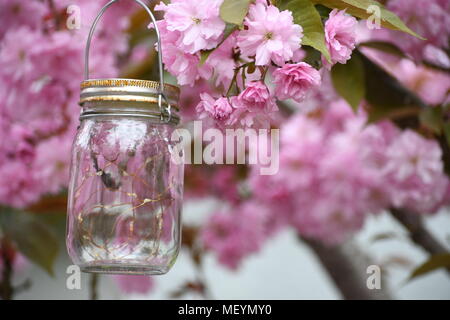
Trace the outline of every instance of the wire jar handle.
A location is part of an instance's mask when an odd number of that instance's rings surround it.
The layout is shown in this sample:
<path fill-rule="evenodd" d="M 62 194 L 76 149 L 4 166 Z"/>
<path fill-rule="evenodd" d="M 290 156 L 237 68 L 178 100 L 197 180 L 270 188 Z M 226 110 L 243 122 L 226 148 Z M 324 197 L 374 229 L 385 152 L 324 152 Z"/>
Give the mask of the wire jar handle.
<path fill-rule="evenodd" d="M 154 26 L 157 38 L 158 56 L 159 77 L 158 100 L 158 106 L 160 111 L 161 121 L 166 123 L 170 122 L 172 116 L 171 113 L 171 106 L 164 92 L 164 74 L 162 58 L 162 49 L 160 32 L 156 21 L 155 17 L 149 7 L 140 0 L 133 0 L 138 4 L 143 7 L 150 17 Z M 98 23 L 101 18 L 107 9 L 115 3 L 121 0 L 112 0 L 105 4 L 102 8 L 96 17 L 90 29 L 86 45 L 85 52 L 85 71 L 84 69 L 85 80 L 89 80 L 89 57 L 90 49 L 92 38 Z M 163 104 L 162 98 L 164 99 L 167 105 L 168 119 L 164 119 Z"/>

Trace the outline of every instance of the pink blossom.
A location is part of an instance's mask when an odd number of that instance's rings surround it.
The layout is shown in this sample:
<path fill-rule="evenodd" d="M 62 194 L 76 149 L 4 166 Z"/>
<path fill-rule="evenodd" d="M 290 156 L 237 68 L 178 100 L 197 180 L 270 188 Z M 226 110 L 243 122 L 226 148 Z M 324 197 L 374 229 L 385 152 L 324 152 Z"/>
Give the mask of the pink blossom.
<path fill-rule="evenodd" d="M 450 77 L 448 74 L 427 68 L 416 64 L 410 60 L 406 59 L 403 59 L 391 68 L 392 71 L 404 85 L 420 96 L 426 103 L 433 105 L 437 105 L 445 103 L 450 96 Z"/>
<path fill-rule="evenodd" d="M 325 130 L 326 134 L 330 135 L 336 132 L 340 132 L 345 130 L 348 121 L 355 118 L 356 116 L 355 112 L 349 107 L 348 103 L 341 98 L 336 97 L 335 101 L 326 101 L 329 103 L 328 106 L 321 116 L 320 120 L 323 130 Z"/>
<path fill-rule="evenodd" d="M 77 98 L 75 92 L 79 91 L 79 81 L 82 77 L 82 72 L 78 65 L 82 65 L 83 45 L 73 39 L 71 34 L 67 32 L 56 32 L 46 35 L 24 28 L 8 31 L 4 39 L 5 50 L 0 50 L 0 84 L 8 90 L 1 92 L 4 111 L 9 115 L 10 121 L 26 122 L 28 128 L 37 139 L 41 139 L 66 129 L 75 127 L 68 125 L 71 121 L 71 114 L 79 112 L 76 103 Z M 17 36 L 25 40 L 19 43 L 16 41 Z M 103 69 L 107 67 L 107 62 L 105 58 Z M 67 65 L 67 59 L 73 62 Z M 30 109 L 30 101 L 33 101 L 32 106 Z M 28 44 L 29 48 L 22 46 Z"/>
<path fill-rule="evenodd" d="M 287 64 L 282 67 L 277 69 L 273 72 L 274 82 L 276 86 L 276 97 L 281 100 L 288 99 L 293 99 L 299 102 L 303 101 L 312 88 L 319 86 L 321 82 L 321 77 L 319 72 L 308 64 L 304 62 L 301 62 L 297 64 Z"/>
<path fill-rule="evenodd" d="M 250 176 L 248 180 L 254 199 L 256 199 L 270 211 L 269 220 L 273 223 L 272 225 L 275 231 L 279 228 L 288 224 L 291 214 L 295 208 L 290 187 L 286 182 L 288 175 L 283 169 L 277 175 L 261 175 L 260 170 L 260 166 L 256 165 L 251 166 Z"/>
<path fill-rule="evenodd" d="M 34 72 L 34 67 L 32 59 L 34 45 L 37 43 L 41 43 L 45 41 L 41 34 L 38 32 L 33 31 L 27 27 L 21 27 L 6 34 L 1 44 L 0 57 L 0 61 L 1 73 L 8 77 L 10 77 L 14 80 L 23 79 L 26 77 L 32 77 Z M 21 41 L 17 41 L 17 39 L 21 39 Z"/>
<path fill-rule="evenodd" d="M 193 86 L 197 80 L 202 78 L 207 79 L 211 76 L 212 71 L 209 65 L 204 65 L 201 67 L 199 67 L 200 58 L 196 55 L 187 54 L 181 51 L 178 47 L 174 45 L 169 44 L 163 47 L 165 54 L 163 55 L 164 59 L 164 63 L 168 71 L 172 74 L 177 77 L 177 81 L 179 85 L 186 85 Z"/>
<path fill-rule="evenodd" d="M 411 130 L 407 130 L 400 135 L 389 147 L 386 152 L 387 162 L 383 171 L 393 188 L 392 199 L 393 205 L 400 208 L 405 207 L 415 212 L 424 213 L 435 213 L 446 194 L 449 183 L 443 172 L 442 152 L 436 141 L 425 139 Z"/>
<path fill-rule="evenodd" d="M 35 72 L 39 74 L 38 77 L 42 77 L 46 75 L 50 76 L 52 80 L 58 80 L 71 83 L 70 79 L 75 79 L 72 77 L 82 77 L 82 70 L 78 66 L 83 64 L 83 59 L 84 47 L 82 43 L 77 42 L 73 35 L 67 32 L 53 32 L 48 37 L 34 40 L 43 42 L 33 46 L 33 50 L 28 50 L 33 54 L 32 59 L 34 64 Z M 107 76 L 112 74 L 112 66 L 108 65 L 108 61 L 104 59 L 102 69 L 92 68 L 91 72 L 93 76 Z M 71 61 L 70 65 L 66 61 Z M 94 57 L 99 54 L 93 54 Z M 66 72 L 61 72 L 62 69 Z M 102 70 L 108 70 L 105 72 Z"/>
<path fill-rule="evenodd" d="M 201 101 L 196 108 L 197 111 L 200 115 L 201 119 L 208 117 L 212 118 L 218 123 L 225 123 L 228 118 L 233 111 L 233 109 L 227 97 L 220 97 L 219 99 L 215 99 L 207 93 L 203 93 L 199 96 L 201 96 Z"/>
<path fill-rule="evenodd" d="M 166 20 L 160 20 L 158 23 L 158 27 L 160 31 L 163 51 L 163 62 L 167 70 L 176 77 L 178 84 L 182 86 L 185 85 L 193 86 L 197 80 L 202 78 L 209 79 L 212 74 L 212 70 L 211 66 L 204 64 L 203 66 L 199 66 L 200 59 L 198 54 L 190 54 L 182 50 L 178 44 L 179 40 L 182 36 L 181 32 L 168 30 L 168 26 Z"/>
<path fill-rule="evenodd" d="M 443 49 L 448 48 L 449 44 L 450 30 L 450 15 L 448 1 L 436 0 L 415 0 L 412 6 L 410 0 L 391 0 L 386 7 L 396 13 L 414 31 L 426 39 L 425 41 L 400 32 L 389 31 L 389 38 L 395 41 L 399 46 L 416 59 L 422 59 L 426 46 L 430 44 Z"/>
<path fill-rule="evenodd" d="M 275 175 L 251 179 L 257 183 L 252 183 L 255 193 L 262 196 L 262 199 L 266 199 L 270 202 L 269 206 L 282 207 L 288 206 L 289 210 L 284 210 L 287 215 L 291 215 L 296 208 L 296 197 L 300 197 L 306 194 L 305 191 L 312 192 L 315 179 L 315 174 L 319 158 L 323 156 L 324 152 L 324 146 L 325 132 L 318 121 L 299 114 L 284 124 L 281 128 L 281 140 L 280 171 Z"/>
<path fill-rule="evenodd" d="M 272 5 L 267 6 L 261 2 L 257 2 L 250 7 L 248 16 L 245 19 L 244 24 L 246 28 L 238 33 L 238 44 L 243 55 L 250 57 L 255 55 L 256 65 L 268 65 L 272 60 L 275 64 L 282 65 L 287 61 L 293 58 L 295 52 L 300 49 L 301 39 L 303 35 L 301 26 L 294 24 L 291 12 L 287 10 L 280 12 L 278 8 Z"/>
<path fill-rule="evenodd" d="M 224 88 L 228 88 L 234 75 L 234 70 L 237 65 L 234 55 L 235 54 L 236 38 L 235 34 L 231 34 L 222 44 L 211 53 L 206 61 L 206 65 L 211 66 L 214 71 L 215 81 L 216 86 L 222 84 Z"/>
<path fill-rule="evenodd" d="M 319 240 L 325 243 L 334 244 L 344 241 L 347 237 L 361 228 L 368 214 L 376 214 L 389 207 L 393 189 L 389 186 L 393 183 L 386 180 L 381 172 L 386 165 L 385 152 L 397 135 L 398 131 L 383 123 L 375 125 L 365 126 L 366 118 L 364 114 L 354 114 L 346 102 L 338 101 L 323 109 L 319 115 L 298 114 L 285 123 L 281 129 L 280 171 L 274 176 L 260 176 L 257 170 L 252 169 L 250 182 L 252 189 L 252 194 L 270 210 L 270 216 L 277 215 L 280 225 L 292 225 L 302 236 Z"/>
<path fill-rule="evenodd" d="M 322 139 L 317 139 L 320 135 L 312 135 L 310 139 L 305 141 L 297 136 L 299 141 L 286 149 L 281 154 L 282 162 L 288 172 L 286 176 L 289 182 L 293 199 L 294 207 L 290 220 L 292 225 L 305 237 L 318 239 L 326 243 L 332 244 L 341 242 L 350 234 L 360 229 L 369 211 L 368 202 L 370 194 L 370 177 L 359 155 L 358 131 L 347 130 L 342 132 L 334 132 L 329 136 L 322 135 Z"/>
<path fill-rule="evenodd" d="M 212 112 L 212 115 L 216 120 L 221 121 L 228 118 L 232 111 L 232 108 L 229 101 L 227 97 L 221 97 L 215 101 Z"/>
<path fill-rule="evenodd" d="M 204 80 L 199 80 L 194 87 L 190 87 L 189 85 L 181 87 L 180 100 L 180 114 L 182 118 L 183 122 L 188 122 L 196 119 L 197 117 L 196 106 L 200 103 L 201 99 L 200 94 L 203 93 L 212 93 L 208 82 Z"/>
<path fill-rule="evenodd" d="M 249 83 L 246 88 L 243 92 L 239 94 L 238 98 L 240 103 L 247 105 L 247 108 L 262 109 L 267 108 L 274 112 L 275 108 L 271 103 L 271 95 L 269 90 L 265 84 L 261 81 L 255 81 Z"/>
<path fill-rule="evenodd" d="M 364 54 L 370 57 L 375 62 L 381 66 L 395 77 L 406 87 L 418 95 L 423 101 L 432 106 L 443 105 L 449 100 L 450 96 L 449 92 L 450 86 L 450 76 L 446 73 L 433 68 L 428 67 L 422 64 L 416 63 L 410 59 L 394 57 L 391 55 L 372 50 L 364 50 Z"/>
<path fill-rule="evenodd" d="M 449 203 L 448 192 L 450 184 L 448 179 L 449 178 L 442 174 L 435 177 L 432 183 L 428 184 L 420 180 L 415 180 L 414 182 L 411 180 L 404 184 L 394 185 L 394 190 L 392 194 L 392 200 L 393 206 L 407 209 L 413 214 L 420 214 L 424 215 L 437 213 L 438 211 Z"/>
<path fill-rule="evenodd" d="M 7 123 L 9 124 L 0 125 L 0 130 L 1 136 L 5 138 L 0 141 L 0 165 L 7 161 L 17 161 L 28 165 L 34 161 L 35 157 L 35 146 L 33 134 L 30 129 L 22 125 Z M 6 123 L 6 120 L 1 122 Z"/>
<path fill-rule="evenodd" d="M 310 92 L 303 101 L 293 105 L 304 112 L 310 112 L 314 110 L 330 109 L 329 107 L 332 103 L 341 99 L 341 97 L 337 94 L 333 85 L 330 72 L 326 68 L 322 68 L 319 72 L 321 76 L 321 85 L 311 87 Z"/>
<path fill-rule="evenodd" d="M 232 113 L 228 122 L 229 125 L 241 125 L 245 127 L 268 127 L 272 116 L 278 109 L 274 98 L 265 84 L 261 81 L 253 81 L 248 84 L 245 90 L 241 92 L 238 96 L 232 97 L 231 101 L 235 112 Z"/>
<path fill-rule="evenodd" d="M 267 237 L 267 210 L 255 202 L 247 202 L 242 205 L 232 209 L 228 212 L 220 212 L 213 214 L 202 231 L 201 239 L 205 247 L 217 254 L 219 262 L 231 269 L 236 269 L 243 258 L 258 251 L 264 241 Z"/>
<path fill-rule="evenodd" d="M 208 223 L 203 229 L 202 240 L 206 248 L 218 252 L 219 256 L 219 261 L 225 265 L 233 269 L 236 269 L 239 262 L 244 255 L 243 247 L 240 238 L 243 235 L 239 232 L 242 230 L 236 228 L 235 218 L 233 215 L 225 213 L 215 213 L 210 219 Z"/>
<path fill-rule="evenodd" d="M 63 29 L 58 32 L 53 19 L 46 20 L 37 6 L 44 6 L 47 15 L 48 4 L 34 1 L 21 2 L 0 0 L 0 17 L 5 13 L 15 20 L 7 29 L 2 29 L 10 20 L 1 18 L 0 25 L 1 42 L 0 57 L 0 162 L 0 178 L 11 183 L 0 185 L 0 204 L 20 208 L 25 207 L 39 200 L 42 195 L 48 193 L 56 193 L 67 186 L 67 175 L 68 153 L 60 151 L 69 149 L 78 123 L 79 109 L 78 105 L 79 85 L 83 77 L 82 65 L 85 40 L 90 23 L 104 1 L 94 1 L 81 0 L 77 2 L 83 13 L 83 23 L 80 30 L 72 32 Z M 99 32 L 91 52 L 91 76 L 113 76 L 117 75 L 116 55 L 126 49 L 127 41 L 121 32 L 126 26 L 127 18 L 123 16 L 125 8 L 129 13 L 127 1 L 118 11 L 113 7 L 106 17 L 106 22 L 113 16 L 106 29 L 103 22 L 99 24 Z M 56 11 L 63 13 L 71 1 L 62 0 L 55 3 Z"/>
<path fill-rule="evenodd" d="M 365 119 L 355 117 L 347 121 L 342 132 L 336 132 L 331 136 L 328 137 L 327 150 L 326 156 L 322 159 L 318 172 L 321 182 L 321 191 L 327 193 L 332 198 L 342 202 L 342 206 L 346 207 L 346 211 L 359 216 L 361 221 L 369 213 L 376 214 L 380 212 L 389 205 L 388 194 L 385 186 L 385 182 L 377 170 L 372 167 L 371 159 L 365 152 L 366 148 L 371 150 L 376 148 L 372 145 L 379 141 L 366 139 L 366 131 L 373 128 L 365 125 Z M 374 126 L 378 132 L 382 129 L 375 125 Z M 356 216 L 354 220 L 359 220 Z"/>
<path fill-rule="evenodd" d="M 300 49 L 295 51 L 293 57 L 292 56 L 292 61 L 296 63 L 300 62 L 306 58 L 307 54 L 303 49 Z"/>
<path fill-rule="evenodd" d="M 34 176 L 34 172 L 28 166 L 23 163 L 17 162 L 8 162 L 0 166 L 0 181 L 4 182 L 0 184 L 0 203 L 9 206 L 19 208 L 23 208 L 37 201 L 41 195 L 42 191 L 40 183 Z M 6 180 L 9 183 L 4 183 Z"/>
<path fill-rule="evenodd" d="M 325 24 L 325 36 L 327 47 L 331 56 L 332 64 L 338 63 L 345 64 L 347 60 L 349 60 L 354 49 L 356 41 L 356 34 L 357 20 L 353 17 L 346 14 L 345 11 L 341 11 L 334 9 L 330 14 L 329 18 Z"/>
<path fill-rule="evenodd" d="M 43 17 L 48 11 L 46 4 L 38 1 L 7 0 L 0 0 L 0 40 L 8 30 L 12 30 L 19 27 L 26 26 L 34 29 L 43 24 Z"/>
<path fill-rule="evenodd" d="M 411 130 L 405 130 L 386 152 L 389 160 L 385 170 L 392 174 L 394 179 L 400 182 L 405 181 L 412 177 L 416 177 L 425 183 L 431 183 L 434 177 L 441 174 L 443 169 L 442 156 L 442 152 L 436 141 L 427 140 Z"/>
<path fill-rule="evenodd" d="M 219 10 L 222 0 L 197 0 L 193 2 L 187 2 L 183 0 L 176 0 L 167 5 L 160 3 L 154 10 L 165 11 L 164 19 L 167 24 L 168 31 L 177 31 L 181 33 L 180 39 L 176 44 L 187 53 L 193 54 L 203 50 L 211 49 L 216 46 L 219 42 L 225 27 L 225 24 L 219 16 Z"/>
<path fill-rule="evenodd" d="M 111 6 L 99 22 L 96 30 L 96 34 L 91 51 L 92 70 L 107 68 L 111 69 L 110 64 L 115 62 L 114 56 L 111 57 L 111 52 L 124 53 L 128 47 L 128 42 L 127 38 L 123 36 L 123 31 L 127 29 L 130 21 L 128 16 L 140 8 L 134 1 L 119 1 Z M 80 30 L 64 31 L 62 32 L 69 34 L 73 37 L 73 41 L 84 48 L 86 38 L 92 23 L 102 6 L 106 4 L 108 0 L 91 1 L 91 0 L 60 0 L 54 1 L 55 11 L 61 14 L 67 12 L 69 5 L 76 5 L 81 9 Z M 60 29 L 55 25 L 55 16 L 51 14 L 47 22 L 47 28 L 53 31 Z M 61 23 L 65 24 L 67 20 L 62 18 Z M 96 64 L 98 60 L 100 65 Z M 114 76 L 114 73 L 109 75 Z"/>
<path fill-rule="evenodd" d="M 231 203 L 236 203 L 240 200 L 238 189 L 238 184 L 239 182 L 237 178 L 238 174 L 238 169 L 234 166 L 223 166 L 216 169 L 212 175 L 210 181 L 210 192 L 212 192 L 218 197 L 227 201 Z"/>
<path fill-rule="evenodd" d="M 145 294 L 152 290 L 154 286 L 154 282 L 153 278 L 146 276 L 121 275 L 113 275 L 113 279 L 116 283 L 121 291 L 126 294 Z"/>
<path fill-rule="evenodd" d="M 137 63 L 142 63 L 144 60 L 148 55 L 150 50 L 146 44 L 140 44 L 136 46 L 135 46 L 132 51 L 130 56 L 130 60 L 134 63 L 139 64 Z"/>
<path fill-rule="evenodd" d="M 424 60 L 435 64 L 436 65 L 446 69 L 450 69 L 450 58 L 443 49 L 438 48 L 432 45 L 428 45 L 424 48 L 423 52 L 423 56 Z"/>
<path fill-rule="evenodd" d="M 51 139 L 39 144 L 36 150 L 36 159 L 33 166 L 36 178 L 40 181 L 42 189 L 50 193 L 55 194 L 59 193 L 66 187 L 69 180 L 69 176 L 70 154 L 73 140 L 68 137 L 55 137 Z"/>
<path fill-rule="evenodd" d="M 334 245 L 342 242 L 354 232 L 361 228 L 365 219 L 365 215 L 357 211 L 353 210 L 351 206 L 346 206 L 346 204 L 341 202 L 337 199 L 327 198 L 327 201 L 315 202 L 312 207 L 303 207 L 302 214 L 294 215 L 293 224 L 304 237 L 309 238 L 317 239 L 328 245 Z"/>

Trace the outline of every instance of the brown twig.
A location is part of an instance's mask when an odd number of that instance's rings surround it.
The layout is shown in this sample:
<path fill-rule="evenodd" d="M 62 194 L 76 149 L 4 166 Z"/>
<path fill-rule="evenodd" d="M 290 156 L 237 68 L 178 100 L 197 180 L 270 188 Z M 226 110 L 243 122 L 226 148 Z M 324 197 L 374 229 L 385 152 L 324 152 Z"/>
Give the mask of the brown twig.
<path fill-rule="evenodd" d="M 202 246 L 199 240 L 199 231 L 198 227 L 193 226 L 185 225 L 182 230 L 182 244 L 189 252 L 191 258 L 194 264 L 196 275 L 196 280 L 188 283 L 194 283 L 198 286 L 187 286 L 183 287 L 181 291 L 175 292 L 175 295 L 179 294 L 183 294 L 187 291 L 195 291 L 202 295 L 204 299 L 209 300 L 213 299 L 212 294 L 207 283 L 206 277 L 204 271 L 203 265 L 204 251 Z"/>
<path fill-rule="evenodd" d="M 55 4 L 53 0 L 48 0 L 49 7 L 55 21 L 56 28 L 58 29 L 61 23 L 60 15 L 59 14 L 56 8 Z"/>
<path fill-rule="evenodd" d="M 12 285 L 13 269 L 12 263 L 13 263 L 11 255 L 11 248 L 7 239 L 5 238 L 0 241 L 0 245 L 1 261 L 0 261 L 3 265 L 2 276 L 0 284 L 0 296 L 2 300 L 12 300 L 14 296 L 14 289 Z"/>
<path fill-rule="evenodd" d="M 91 275 L 90 280 L 90 300 L 97 300 L 98 298 L 98 286 L 99 278 L 98 274 L 95 274 L 95 273 Z"/>

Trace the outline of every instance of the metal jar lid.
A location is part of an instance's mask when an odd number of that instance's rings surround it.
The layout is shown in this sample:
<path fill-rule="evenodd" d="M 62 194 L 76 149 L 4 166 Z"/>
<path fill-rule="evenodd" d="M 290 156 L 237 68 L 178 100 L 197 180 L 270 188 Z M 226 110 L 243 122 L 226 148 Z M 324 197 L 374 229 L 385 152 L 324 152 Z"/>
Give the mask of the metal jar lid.
<path fill-rule="evenodd" d="M 120 102 L 126 103 L 133 102 L 138 103 L 144 107 L 148 106 L 140 116 L 145 116 L 145 110 L 155 118 L 155 110 L 162 123 L 167 123 L 179 119 L 174 111 L 177 111 L 179 96 L 179 88 L 165 83 L 162 59 L 162 49 L 160 33 L 154 16 L 150 9 L 140 0 L 133 0 L 145 9 L 152 20 L 157 37 L 159 77 L 159 81 L 114 78 L 108 79 L 89 79 L 89 54 L 91 42 L 96 26 L 106 10 L 112 5 L 119 0 L 111 0 L 103 7 L 95 19 L 90 30 L 86 45 L 85 54 L 85 80 L 81 83 L 80 104 L 84 108 L 88 102 L 90 106 L 105 102 L 109 102 L 113 103 Z M 81 118 L 87 116 L 87 112 L 83 112 Z M 91 110 L 88 115 L 96 115 Z M 110 115 L 116 115 L 114 112 Z"/>
<path fill-rule="evenodd" d="M 125 101 L 134 102 L 158 103 L 160 91 L 160 83 L 155 81 L 128 79 L 113 78 L 109 79 L 91 79 L 83 81 L 81 84 L 80 105 L 82 106 L 87 102 L 116 101 L 127 102 Z M 178 103 L 180 91 L 178 87 L 164 83 L 164 88 L 163 90 L 170 105 L 176 108 L 178 107 Z M 162 104 L 167 108 L 167 102 Z"/>

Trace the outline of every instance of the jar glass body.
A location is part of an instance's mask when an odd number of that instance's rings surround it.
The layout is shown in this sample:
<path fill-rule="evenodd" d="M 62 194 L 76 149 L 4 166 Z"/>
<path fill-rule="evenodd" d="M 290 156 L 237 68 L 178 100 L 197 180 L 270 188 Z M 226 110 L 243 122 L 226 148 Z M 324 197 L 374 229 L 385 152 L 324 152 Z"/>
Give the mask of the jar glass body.
<path fill-rule="evenodd" d="M 75 264 L 79 265 L 83 271 L 90 272 L 126 274 L 164 274 L 171 268 L 178 254 L 181 238 L 181 214 L 183 191 L 183 173 L 182 152 L 175 144 L 175 126 L 171 124 L 164 124 L 159 119 L 145 116 L 141 109 L 130 103 L 125 105 L 110 105 L 96 106 L 91 110 L 87 106 L 83 112 L 90 115 L 82 120 L 73 145 L 68 207 L 67 232 L 66 242 L 69 254 Z"/>

